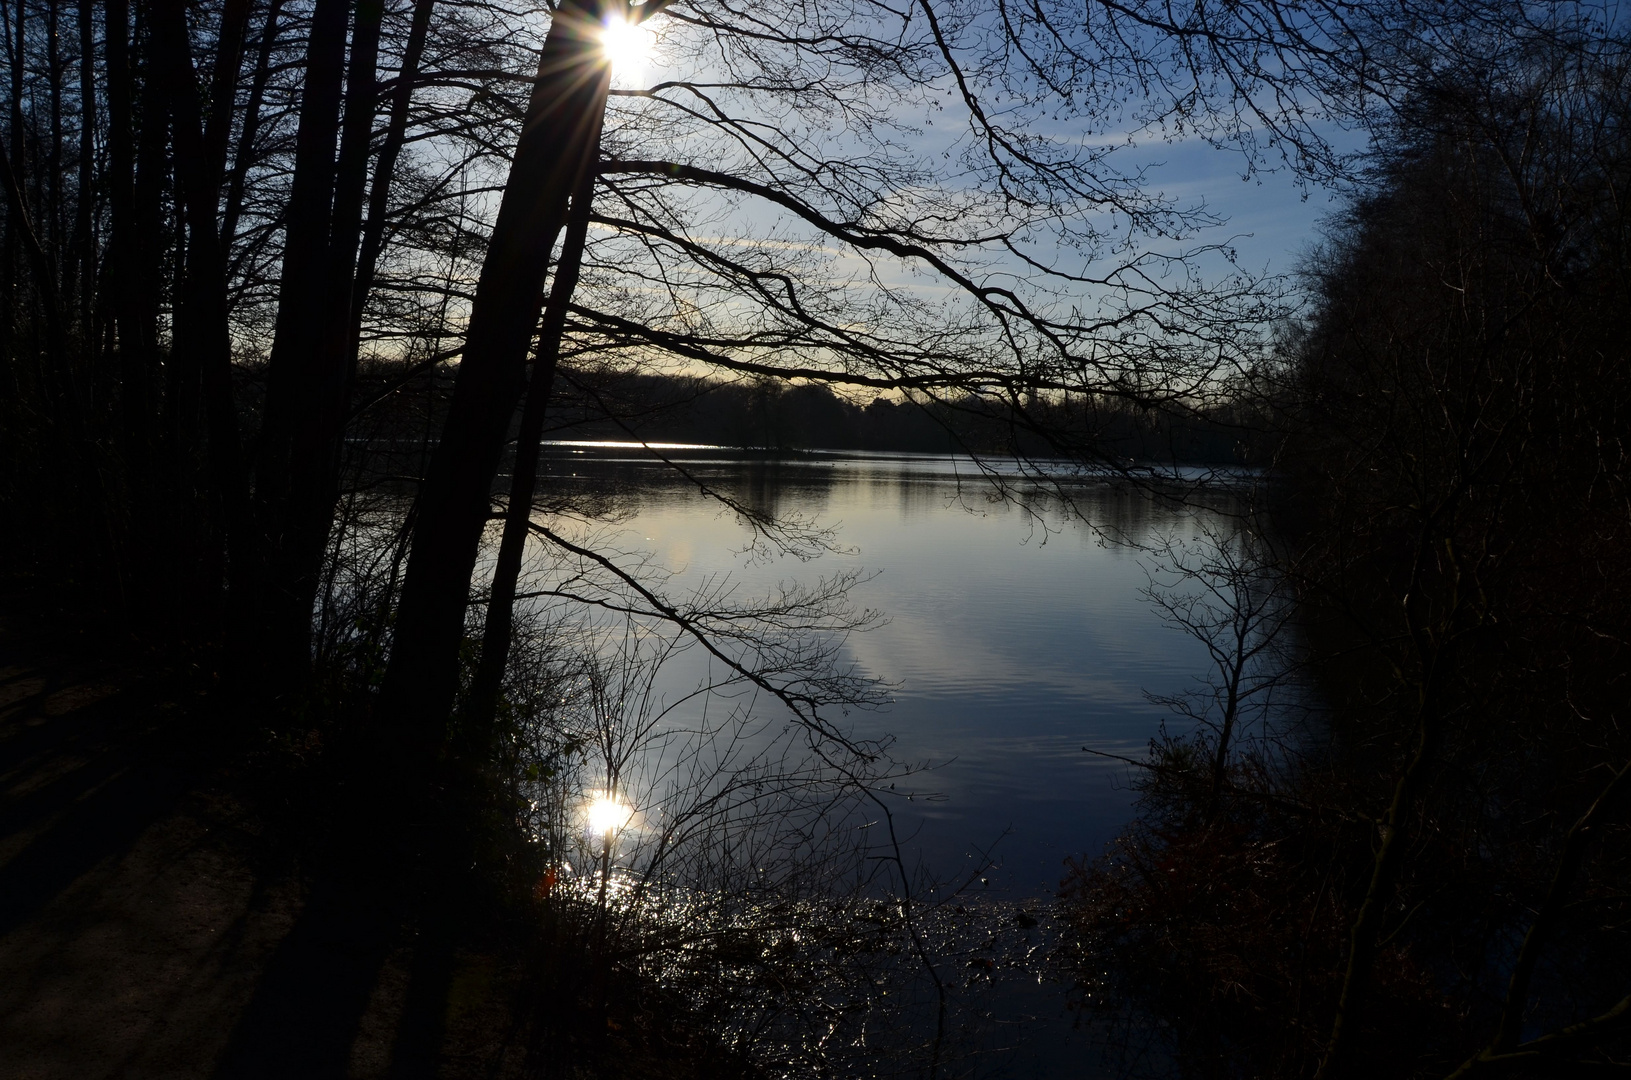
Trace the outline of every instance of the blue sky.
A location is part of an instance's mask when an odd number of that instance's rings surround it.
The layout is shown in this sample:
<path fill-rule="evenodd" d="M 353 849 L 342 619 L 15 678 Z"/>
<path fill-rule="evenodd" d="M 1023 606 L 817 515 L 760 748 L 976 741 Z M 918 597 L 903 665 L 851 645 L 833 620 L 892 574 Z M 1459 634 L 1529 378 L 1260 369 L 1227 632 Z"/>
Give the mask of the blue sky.
<path fill-rule="evenodd" d="M 1197 257 L 1188 283 L 1184 269 L 1157 260 L 1139 261 L 1140 251 L 1170 256 L 1209 245 L 1229 245 L 1246 276 L 1291 274 L 1335 204 L 1329 191 L 1302 187 L 1276 159 L 1259 161 L 1250 176 L 1243 156 L 1194 137 L 1167 143 L 1156 132 L 1132 138 L 1117 126 L 1149 120 L 1151 111 L 1111 96 L 1053 109 L 1046 98 L 1024 102 L 999 83 L 977 91 L 986 114 L 1008 123 L 1015 138 L 1035 138 L 1039 154 L 1064 160 L 1102 145 L 1115 147 L 1095 172 L 1110 183 L 1143 170 L 1137 191 L 1164 198 L 1180 210 L 1201 206 L 1225 223 L 1176 238 L 1140 232 L 1123 248 L 1131 222 L 1082 189 L 1082 195 L 1005 197 L 953 81 L 945 72 L 881 85 L 858 78 L 834 92 L 854 107 L 827 108 L 821 95 L 797 90 L 744 90 L 754 68 L 732 67 L 708 42 L 660 16 L 657 54 L 642 69 L 620 71 L 613 84 L 630 90 L 679 78 L 702 85 L 713 101 L 666 89 L 662 106 L 625 97 L 614 100 L 609 152 L 626 158 L 676 160 L 787 187 L 834 217 L 918 224 L 952 242 L 940 250 L 975 282 L 1013 288 L 1029 303 L 1085 327 L 1097 320 L 1106 332 L 1083 347 L 1113 349 L 1123 326 L 1119 296 L 1131 307 L 1226 279 L 1234 271 L 1213 254 Z M 957 285 L 916 262 L 847 247 L 768 201 L 700 187 L 653 197 L 645 213 L 710 246 L 781 268 L 838 324 L 888 337 L 910 317 L 923 319 L 918 341 L 979 311 Z M 690 327 L 705 317 L 753 326 L 752 300 L 715 289 L 705 274 L 670 263 L 654 270 L 636 246 L 612 242 L 598 255 L 625 304 L 644 303 L 648 322 Z M 1129 344 L 1126 350 L 1182 348 L 1186 325 L 1188 298 L 1161 309 L 1161 325 L 1143 324 L 1146 344 Z M 1063 273 L 1112 280 L 1110 286 L 1043 276 L 992 238 L 1008 230 L 1026 256 Z M 745 136 L 735 143 L 701 118 L 714 106 L 740 118 Z M 916 297 L 944 312 L 907 310 Z M 802 56 L 810 77 L 825 78 L 820 65 Z M 805 185 L 805 170 L 828 186 Z M 1240 337 L 1242 352 L 1252 349 L 1249 332 Z M 989 238 L 958 248 L 963 237 Z"/>
<path fill-rule="evenodd" d="M 1213 148 L 1197 139 L 1178 144 L 1149 146 L 1144 152 L 1159 165 L 1150 171 L 1154 185 L 1183 201 L 1201 199 L 1229 223 L 1209 233 L 1207 238 L 1232 239 L 1242 269 L 1280 274 L 1294 271 L 1301 253 L 1315 236 L 1317 222 L 1339 206 L 1328 188 L 1300 188 L 1288 171 L 1262 172 L 1244 180 L 1240 155 Z"/>

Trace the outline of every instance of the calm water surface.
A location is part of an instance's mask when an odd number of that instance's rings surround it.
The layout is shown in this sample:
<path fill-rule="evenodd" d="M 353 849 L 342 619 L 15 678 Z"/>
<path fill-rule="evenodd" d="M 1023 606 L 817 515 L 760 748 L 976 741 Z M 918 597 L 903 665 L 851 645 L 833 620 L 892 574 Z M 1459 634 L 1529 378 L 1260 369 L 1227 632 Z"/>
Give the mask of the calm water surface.
<path fill-rule="evenodd" d="M 1048 896 L 1057 886 L 1066 856 L 1100 853 L 1131 813 L 1126 766 L 1084 753 L 1082 746 L 1138 756 L 1163 718 L 1144 693 L 1173 693 L 1207 671 L 1205 653 L 1196 642 L 1162 625 L 1138 591 L 1147 581 L 1137 551 L 1102 539 L 1045 492 L 1002 502 L 967 459 L 905 455 L 829 454 L 766 462 L 690 450 L 683 457 L 694 478 L 751 506 L 815 519 L 834 528 L 845 551 L 805 562 L 789 557 L 754 560 L 740 553 L 752 536 L 738 518 L 659 462 L 635 450 L 563 443 L 547 450 L 548 482 L 557 488 L 614 491 L 631 513 L 616 541 L 680 572 L 669 594 L 724 572 L 748 591 L 858 565 L 874 575 L 857 587 L 856 604 L 884 611 L 888 623 L 850 639 L 845 648 L 863 670 L 897 687 L 891 707 L 848 717 L 858 736 L 892 735 L 897 757 L 930 766 L 915 786 L 935 798 L 914 798 L 900 819 L 909 854 L 941 880 L 957 877 L 987 850 L 998 860 L 989 888 L 1011 897 Z M 1134 541 L 1193 526 L 1200 511 L 1161 509 L 1144 497 L 1081 483 L 1070 494 L 1088 519 Z"/>

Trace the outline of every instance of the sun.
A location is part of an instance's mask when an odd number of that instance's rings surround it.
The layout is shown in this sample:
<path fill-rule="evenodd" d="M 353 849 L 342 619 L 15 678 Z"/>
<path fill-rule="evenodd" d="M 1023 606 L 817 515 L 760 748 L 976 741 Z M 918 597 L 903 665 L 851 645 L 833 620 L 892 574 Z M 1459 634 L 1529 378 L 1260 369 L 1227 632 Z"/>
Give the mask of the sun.
<path fill-rule="evenodd" d="M 596 792 L 585 810 L 586 823 L 590 834 L 602 836 L 615 833 L 627 825 L 632 818 L 634 812 L 632 807 L 606 792 Z"/>
<path fill-rule="evenodd" d="M 614 15 L 608 17 L 602 27 L 600 34 L 602 52 L 616 74 L 625 77 L 638 75 L 650 60 L 655 42 L 655 35 L 643 25 L 631 22 L 620 16 Z"/>

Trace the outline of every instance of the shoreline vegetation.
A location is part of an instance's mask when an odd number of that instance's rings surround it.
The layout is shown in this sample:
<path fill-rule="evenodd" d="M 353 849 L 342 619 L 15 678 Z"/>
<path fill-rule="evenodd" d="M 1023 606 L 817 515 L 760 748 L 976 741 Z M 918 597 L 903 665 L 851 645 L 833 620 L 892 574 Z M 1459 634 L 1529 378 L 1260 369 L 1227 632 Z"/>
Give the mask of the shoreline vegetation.
<path fill-rule="evenodd" d="M 1112 398 L 1055 404 L 1032 401 L 1021 412 L 983 397 L 921 402 L 876 398 L 863 405 L 821 385 L 783 386 L 775 383 L 611 372 L 573 375 L 571 384 L 552 403 L 539 444 L 578 442 L 615 446 L 643 442 L 657 448 L 702 447 L 768 457 L 851 451 L 963 455 L 1006 460 L 1070 462 L 1112 469 L 1127 466 L 1265 466 L 1275 458 L 1277 439 L 1263 402 L 1247 398 L 1238 403 L 1203 402 L 1188 410 L 1141 409 Z M 420 394 L 384 397 L 365 414 L 368 434 L 352 439 L 390 454 L 393 465 L 409 472 L 429 455 L 449 403 L 448 385 L 427 383 Z M 1085 460 L 1070 448 L 1091 443 L 1095 453 Z M 593 385 L 593 393 L 572 391 L 579 384 Z M 401 455 L 405 446 L 419 446 L 417 455 Z M 1026 435 L 1029 426 L 1038 426 L 1045 435 Z"/>
<path fill-rule="evenodd" d="M 431 823 L 370 816 L 367 841 L 356 835 L 358 810 L 347 806 L 331 740 L 345 728 L 343 702 L 296 717 L 263 709 L 251 728 L 232 717 L 247 707 L 218 672 L 218 651 L 158 649 L 122 638 L 39 584 L 8 579 L 0 599 L 0 780 L 6 801 L 0 832 L 0 1035 L 6 1047 L 5 1075 L 88 1076 L 156 1072 L 179 1076 L 530 1077 L 541 1076 L 766 1077 L 797 1071 L 921 1070 L 932 1057 L 991 1053 L 984 1013 L 1012 982 L 1059 977 L 1045 960 L 1053 924 L 1037 900 L 998 901 L 953 887 L 909 917 L 888 893 L 818 890 L 802 901 L 775 887 L 742 897 L 669 890 L 662 899 L 627 892 L 635 881 L 614 874 L 609 902 L 598 876 L 546 858 L 501 821 L 466 821 L 455 844 L 485 843 L 468 867 L 447 864 L 448 806 Z M 935 1033 L 939 996 L 922 951 L 957 986 L 956 1031 Z M 818 1046 L 844 1024 L 892 1032 L 879 1041 Z M 482 813 L 469 800 L 513 798 L 510 784 L 486 791 L 468 785 L 453 812 Z M 787 983 L 802 987 L 796 1008 L 788 1010 Z"/>

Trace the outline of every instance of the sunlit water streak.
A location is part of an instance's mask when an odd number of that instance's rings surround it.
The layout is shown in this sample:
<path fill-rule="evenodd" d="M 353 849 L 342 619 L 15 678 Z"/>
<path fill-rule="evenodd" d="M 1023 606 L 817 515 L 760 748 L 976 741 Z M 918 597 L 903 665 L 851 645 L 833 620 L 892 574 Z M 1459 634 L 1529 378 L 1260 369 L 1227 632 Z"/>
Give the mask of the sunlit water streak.
<path fill-rule="evenodd" d="M 553 884 L 552 898 L 559 915 L 586 928 L 606 924 L 622 965 L 640 966 L 650 981 L 691 1002 L 724 1043 L 749 1043 L 754 1061 L 770 1075 L 895 1078 L 920 1077 L 938 1059 L 942 1075 L 965 1077 L 1096 1076 L 1068 1022 L 1059 1024 L 1060 997 L 1051 941 L 1058 931 L 1045 907 L 1029 908 L 978 898 L 936 904 L 854 896 L 798 900 L 698 890 L 648 881 L 616 869 L 604 883 L 599 872 L 569 873 Z"/>

